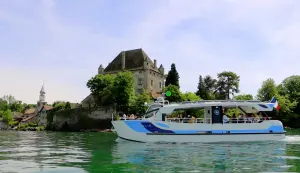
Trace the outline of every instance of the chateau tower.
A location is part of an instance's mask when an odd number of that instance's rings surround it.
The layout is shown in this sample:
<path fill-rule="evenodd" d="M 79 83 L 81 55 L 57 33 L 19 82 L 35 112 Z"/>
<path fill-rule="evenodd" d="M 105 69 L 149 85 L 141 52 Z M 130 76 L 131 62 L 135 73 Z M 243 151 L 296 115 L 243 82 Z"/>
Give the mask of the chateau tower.
<path fill-rule="evenodd" d="M 40 91 L 39 100 L 37 103 L 38 106 L 46 105 L 47 102 L 45 100 L 45 96 L 44 83 Z"/>

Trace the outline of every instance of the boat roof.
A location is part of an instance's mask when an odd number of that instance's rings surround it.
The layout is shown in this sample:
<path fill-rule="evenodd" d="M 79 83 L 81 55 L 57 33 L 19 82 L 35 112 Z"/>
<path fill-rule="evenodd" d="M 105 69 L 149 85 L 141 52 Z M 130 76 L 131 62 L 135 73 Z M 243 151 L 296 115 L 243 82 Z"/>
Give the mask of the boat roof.
<path fill-rule="evenodd" d="M 273 111 L 273 109 L 274 103 L 269 103 L 263 102 L 256 100 L 203 100 L 199 101 L 193 102 L 173 103 L 168 105 L 165 105 L 161 108 L 162 112 L 171 112 L 175 110 L 185 109 L 202 108 L 214 106 L 220 106 L 228 108 L 241 108 L 247 112 L 251 112 L 266 111 Z"/>

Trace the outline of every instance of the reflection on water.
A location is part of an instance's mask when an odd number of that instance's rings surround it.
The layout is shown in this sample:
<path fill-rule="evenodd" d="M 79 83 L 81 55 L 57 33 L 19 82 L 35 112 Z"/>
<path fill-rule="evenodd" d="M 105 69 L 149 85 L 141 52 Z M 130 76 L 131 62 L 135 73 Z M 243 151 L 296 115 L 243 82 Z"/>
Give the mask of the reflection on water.
<path fill-rule="evenodd" d="M 143 165 L 145 170 L 146 169 L 154 171 L 158 166 L 157 172 L 162 170 L 167 171 L 184 171 L 203 172 L 207 171 L 220 172 L 228 172 L 246 170 L 253 172 L 268 171 L 286 171 L 286 160 L 281 156 L 285 156 L 287 142 L 271 142 L 249 143 L 237 143 L 215 144 L 158 144 L 141 144 L 123 141 L 116 144 L 113 149 L 114 163 L 126 163 L 128 162 L 137 165 Z"/>
<path fill-rule="evenodd" d="M 9 172 L 35 173 L 40 172 L 58 173 L 63 172 L 77 173 L 116 172 L 300 172 L 300 136 L 295 135 L 289 136 L 283 141 L 271 142 L 207 144 L 144 144 L 125 141 L 114 142 L 116 138 L 113 134 L 93 133 L 58 133 L 36 132 L 0 132 L 0 173 Z"/>

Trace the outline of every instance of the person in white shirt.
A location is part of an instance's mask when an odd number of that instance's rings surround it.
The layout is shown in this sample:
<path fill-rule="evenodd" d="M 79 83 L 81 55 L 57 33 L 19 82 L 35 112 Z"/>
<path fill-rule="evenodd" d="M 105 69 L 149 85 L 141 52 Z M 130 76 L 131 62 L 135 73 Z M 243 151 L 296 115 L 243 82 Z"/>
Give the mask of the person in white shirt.
<path fill-rule="evenodd" d="M 224 113 L 223 118 L 223 123 L 228 123 L 229 121 L 229 119 Z"/>
<path fill-rule="evenodd" d="M 126 114 L 123 114 L 123 120 L 126 120 L 127 118 Z"/>

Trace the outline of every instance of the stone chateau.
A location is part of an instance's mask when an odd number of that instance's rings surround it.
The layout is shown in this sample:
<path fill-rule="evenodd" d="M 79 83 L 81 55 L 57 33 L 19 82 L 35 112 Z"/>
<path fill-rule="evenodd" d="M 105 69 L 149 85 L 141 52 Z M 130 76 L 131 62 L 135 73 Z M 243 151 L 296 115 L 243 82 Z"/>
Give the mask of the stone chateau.
<path fill-rule="evenodd" d="M 129 71 L 133 72 L 135 80 L 135 93 L 137 94 L 141 93 L 143 89 L 149 92 L 153 99 L 155 99 L 160 96 L 163 90 L 165 78 L 164 69 L 162 63 L 158 68 L 156 59 L 152 61 L 145 52 L 141 49 L 135 49 L 133 50 L 129 50 L 120 52 L 113 61 L 109 63 L 105 69 L 102 65 L 102 63 L 98 69 L 98 74 L 115 74 L 122 71 Z M 82 102 L 82 106 L 85 107 L 89 106 L 92 102 L 93 97 L 89 94 Z"/>

